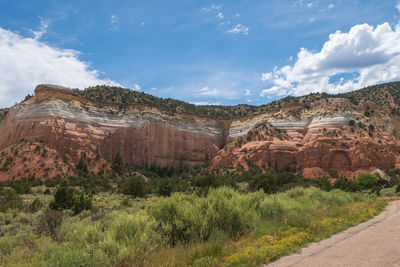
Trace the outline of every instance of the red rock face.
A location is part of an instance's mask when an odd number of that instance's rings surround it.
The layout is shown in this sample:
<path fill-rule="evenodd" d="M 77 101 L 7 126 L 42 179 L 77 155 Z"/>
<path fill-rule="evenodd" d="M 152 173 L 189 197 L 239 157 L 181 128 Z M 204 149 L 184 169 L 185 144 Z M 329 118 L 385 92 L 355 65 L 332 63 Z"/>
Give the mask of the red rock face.
<path fill-rule="evenodd" d="M 233 120 L 221 120 L 186 114 L 169 115 L 154 107 L 132 106 L 122 111 L 115 106 L 90 102 L 66 88 L 42 85 L 35 90 L 35 96 L 27 101 L 11 108 L 0 124 L 0 151 L 22 140 L 38 141 L 61 156 L 67 153 L 75 163 L 83 151 L 93 158 L 99 154 L 102 159 L 110 159 L 120 152 L 125 163 L 143 166 L 154 164 L 164 166 L 184 164 L 191 166 L 204 163 L 207 154 L 211 160 L 211 168 L 241 165 L 248 169 L 250 162 L 264 168 L 278 168 L 279 170 L 302 171 L 305 176 L 312 178 L 328 175 L 330 170 L 337 170 L 341 176 L 352 177 L 360 171 L 370 171 L 379 167 L 400 166 L 400 140 L 393 135 L 394 130 L 400 131 L 400 121 L 384 109 L 375 112 L 373 117 L 364 117 L 363 107 L 350 105 L 347 99 L 336 98 L 312 103 L 311 109 L 301 111 L 301 105 L 296 105 L 272 112 Z M 254 130 L 263 123 L 270 123 L 275 130 L 269 132 L 261 138 L 255 138 Z M 348 123 L 352 119 L 366 127 L 349 126 Z M 375 125 L 375 130 L 368 134 L 368 127 L 371 123 Z M 231 145 L 241 138 L 244 138 L 240 145 Z"/>
<path fill-rule="evenodd" d="M 172 117 L 162 114 L 156 109 L 149 108 L 146 110 L 133 108 L 125 114 L 116 114 L 112 107 L 99 109 L 93 106 L 87 107 L 82 106 L 82 100 L 77 98 L 66 89 L 50 88 L 45 87 L 37 89 L 35 97 L 26 102 L 12 108 L 7 116 L 0 125 L 0 150 L 22 140 L 38 141 L 62 154 L 69 154 L 76 162 L 81 152 L 85 151 L 90 156 L 94 156 L 97 150 L 103 158 L 110 159 L 120 152 L 126 164 L 133 164 L 141 166 L 149 166 L 154 163 L 161 166 L 184 164 L 192 166 L 204 163 L 206 155 L 211 157 L 215 155 L 224 142 L 222 131 L 222 124 L 216 120 L 212 121 L 201 118 L 180 115 Z"/>
<path fill-rule="evenodd" d="M 375 132 L 374 136 L 370 137 L 367 132 L 352 133 L 344 130 L 340 136 L 330 137 L 323 134 L 310 136 L 306 133 L 302 141 L 294 140 L 280 140 L 276 137 L 271 141 L 251 141 L 229 153 L 223 150 L 219 151 L 210 164 L 214 168 L 225 166 L 235 166 L 242 165 L 247 169 L 249 161 L 261 167 L 279 168 L 279 170 L 296 171 L 302 170 L 305 177 L 310 178 L 316 178 L 325 176 L 329 177 L 328 170 L 336 170 L 341 176 L 352 178 L 361 171 L 371 171 L 379 167 L 388 168 L 399 165 L 400 161 L 399 155 L 400 149 L 400 142 L 396 137 L 392 136 L 385 132 Z"/>

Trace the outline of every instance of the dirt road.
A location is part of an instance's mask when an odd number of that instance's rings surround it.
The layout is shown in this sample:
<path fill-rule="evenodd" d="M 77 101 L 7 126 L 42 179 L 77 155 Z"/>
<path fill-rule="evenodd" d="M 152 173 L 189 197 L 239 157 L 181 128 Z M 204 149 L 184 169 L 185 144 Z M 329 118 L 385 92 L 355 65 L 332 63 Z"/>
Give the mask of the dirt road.
<path fill-rule="evenodd" d="M 370 266 L 400 266 L 400 201 L 395 201 L 390 203 L 384 212 L 372 219 L 366 222 L 335 235 L 330 238 L 317 243 L 312 244 L 308 247 L 303 249 L 300 253 L 285 257 L 266 266 L 270 267 L 277 266 L 310 266 L 314 267 L 321 266 L 355 266 L 359 267 Z"/>

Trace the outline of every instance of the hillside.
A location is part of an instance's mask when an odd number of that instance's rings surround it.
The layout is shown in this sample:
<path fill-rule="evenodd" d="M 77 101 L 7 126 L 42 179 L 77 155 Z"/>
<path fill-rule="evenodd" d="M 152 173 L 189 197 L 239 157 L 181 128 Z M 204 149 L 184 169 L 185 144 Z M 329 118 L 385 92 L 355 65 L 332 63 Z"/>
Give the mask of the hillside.
<path fill-rule="evenodd" d="M 400 142 L 398 135 L 400 128 L 400 81 L 365 88 L 350 93 L 334 95 L 320 93 L 299 97 L 287 97 L 263 106 L 238 105 L 234 106 L 198 106 L 171 99 L 162 99 L 140 92 L 114 87 L 98 86 L 79 91 L 52 85 L 39 85 L 35 90 L 35 95 L 8 109 L 0 110 L 0 150 L 10 153 L 10 147 L 25 141 L 38 143 L 56 154 L 55 159 L 67 155 L 72 163 L 77 163 L 83 152 L 92 160 L 107 162 L 119 154 L 127 164 L 137 166 L 191 166 L 200 165 L 209 160 L 211 168 L 249 168 L 256 165 L 262 169 L 272 168 L 301 172 L 307 177 L 331 176 L 338 173 L 342 176 L 351 177 L 362 171 L 371 171 L 379 167 L 388 168 L 400 166 Z M 17 178 L 24 174 L 35 173 L 37 179 L 65 173 L 64 169 L 56 172 L 48 165 L 52 172 L 34 171 L 35 167 L 16 160 L 16 168 L 0 169 L 1 180 Z M 93 172 L 99 171 L 98 164 L 93 164 Z M 4 165 L 7 157 L 2 157 L 0 166 Z"/>

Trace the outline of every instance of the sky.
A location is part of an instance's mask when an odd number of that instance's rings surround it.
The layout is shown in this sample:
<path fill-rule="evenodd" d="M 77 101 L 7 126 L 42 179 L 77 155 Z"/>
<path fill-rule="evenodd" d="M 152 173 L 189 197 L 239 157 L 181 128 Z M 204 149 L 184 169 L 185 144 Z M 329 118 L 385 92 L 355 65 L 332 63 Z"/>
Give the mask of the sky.
<path fill-rule="evenodd" d="M 95 1 L 77 0 L 0 0 L 0 107 L 8 107 L 23 100 L 27 94 L 32 94 L 36 85 L 48 83 L 83 89 L 93 85 L 114 85 L 140 91 L 164 98 L 173 98 L 197 104 L 216 104 L 229 105 L 242 104 L 261 105 L 289 95 L 298 96 L 314 92 L 341 93 L 380 83 L 400 80 L 400 0 L 286 0 L 223 0 L 219 1 L 197 0 L 99 0 Z"/>

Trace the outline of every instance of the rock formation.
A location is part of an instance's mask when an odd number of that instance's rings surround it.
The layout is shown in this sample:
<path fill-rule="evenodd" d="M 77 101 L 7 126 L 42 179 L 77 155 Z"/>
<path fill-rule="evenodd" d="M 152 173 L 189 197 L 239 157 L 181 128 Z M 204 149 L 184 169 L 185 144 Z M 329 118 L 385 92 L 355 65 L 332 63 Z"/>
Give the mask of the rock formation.
<path fill-rule="evenodd" d="M 183 164 L 191 166 L 203 163 L 208 156 L 211 160 L 211 168 L 237 166 L 248 168 L 253 164 L 266 168 L 277 168 L 281 170 L 300 171 L 307 177 L 314 177 L 327 175 L 334 170 L 344 176 L 352 177 L 359 171 L 368 171 L 381 167 L 400 166 L 400 140 L 395 136 L 400 128 L 400 121 L 395 112 L 398 108 L 391 93 L 386 97 L 392 99 L 383 106 L 367 100 L 354 103 L 353 96 L 331 96 L 312 95 L 287 103 L 283 101 L 264 106 L 264 110 L 248 114 L 242 117 L 218 118 L 183 112 L 171 114 L 157 107 L 135 103 L 127 105 L 122 108 L 117 104 L 95 101 L 67 88 L 51 85 L 39 85 L 35 90 L 35 95 L 27 100 L 10 108 L 0 116 L 0 151 L 24 140 L 32 142 L 39 142 L 60 155 L 67 154 L 73 162 L 78 160 L 81 152 L 86 152 L 88 156 L 111 159 L 119 152 L 126 163 L 141 166 L 154 164 L 164 166 Z M 10 176 L 4 171 L 0 171 L 3 180 Z M 0 161 L 0 166 L 6 161 L 4 156 Z"/>

